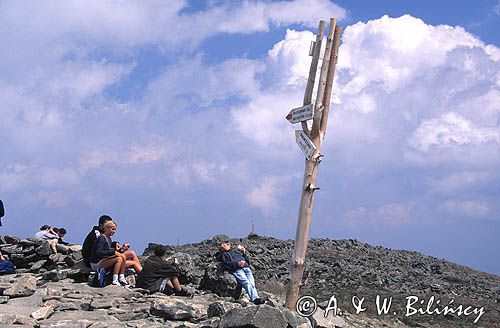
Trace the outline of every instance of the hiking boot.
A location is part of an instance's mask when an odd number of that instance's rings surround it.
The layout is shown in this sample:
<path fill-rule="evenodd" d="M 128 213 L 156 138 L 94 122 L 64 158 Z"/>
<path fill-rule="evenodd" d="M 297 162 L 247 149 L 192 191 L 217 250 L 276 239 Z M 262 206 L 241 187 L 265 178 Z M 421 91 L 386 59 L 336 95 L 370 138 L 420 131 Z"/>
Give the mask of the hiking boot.
<path fill-rule="evenodd" d="M 129 286 L 128 282 L 127 281 L 123 279 L 124 280 L 121 280 L 117 281 L 121 284 L 120 285 L 125 287 Z"/>
<path fill-rule="evenodd" d="M 264 304 L 266 303 L 265 299 L 261 298 L 256 298 L 253 302 L 253 304 L 258 305 Z"/>
<path fill-rule="evenodd" d="M 174 294 L 176 292 L 173 289 L 167 286 L 166 287 L 166 288 L 160 292 L 168 296 L 170 296 Z"/>
<path fill-rule="evenodd" d="M 178 296 L 186 297 L 190 298 L 193 298 L 194 296 L 194 294 L 184 289 L 179 290 L 181 291 L 175 291 L 175 295 Z"/>

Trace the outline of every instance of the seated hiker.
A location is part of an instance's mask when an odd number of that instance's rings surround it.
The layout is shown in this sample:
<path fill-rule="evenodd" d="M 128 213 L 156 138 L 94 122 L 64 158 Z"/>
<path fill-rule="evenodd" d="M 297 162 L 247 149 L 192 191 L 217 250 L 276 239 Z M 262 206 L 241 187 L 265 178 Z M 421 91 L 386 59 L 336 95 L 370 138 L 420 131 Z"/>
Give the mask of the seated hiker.
<path fill-rule="evenodd" d="M 154 249 L 154 255 L 149 257 L 144 263 L 143 270 L 138 274 L 137 279 L 136 287 L 147 289 L 152 293 L 157 292 L 161 292 L 169 295 L 173 293 L 178 296 L 193 297 L 193 294 L 181 288 L 178 278 L 180 274 L 179 266 L 179 262 L 176 258 L 171 264 L 164 260 L 166 249 L 160 245 Z"/>
<path fill-rule="evenodd" d="M 57 233 L 59 238 L 58 239 L 58 243 L 64 245 L 69 245 L 71 244 L 67 242 L 63 239 L 67 232 L 65 228 L 58 228 Z"/>
<path fill-rule="evenodd" d="M 47 240 L 53 252 L 53 253 L 57 253 L 57 246 L 58 238 L 59 238 L 56 232 L 51 227 L 47 225 L 43 225 L 40 229 L 40 231 L 35 234 L 34 238 L 36 239 L 43 240 Z"/>
<path fill-rule="evenodd" d="M 238 250 L 231 249 L 231 243 L 225 242 L 220 245 L 220 260 L 224 266 L 236 279 L 239 284 L 244 288 L 248 295 L 251 302 L 257 305 L 265 303 L 265 299 L 259 298 L 255 285 L 254 277 L 250 268 L 250 261 L 245 248 L 239 244 Z"/>
<path fill-rule="evenodd" d="M 104 225 L 104 232 L 95 240 L 90 259 L 92 269 L 98 272 L 101 286 L 104 286 L 104 282 L 105 270 L 109 268 L 113 268 L 113 276 L 112 285 L 128 285 L 124 274 L 126 267 L 126 262 L 125 257 L 114 248 L 112 246 L 111 236 L 115 234 L 116 230 L 116 224 L 112 221 L 107 221 Z"/>
<path fill-rule="evenodd" d="M 92 250 L 94 244 L 96 239 L 104 232 L 104 225 L 108 222 L 113 220 L 110 216 L 106 215 L 102 215 L 99 219 L 98 226 L 94 226 L 88 234 L 83 242 L 82 251 L 83 262 L 88 266 L 86 267 L 91 267 L 91 261 L 90 261 Z M 129 244 L 124 244 L 128 247 L 122 247 L 123 252 L 121 253 L 124 255 L 127 262 L 127 267 L 133 266 L 136 272 L 139 273 L 142 269 L 142 267 L 137 256 L 135 252 L 131 250 L 128 250 Z"/>
<path fill-rule="evenodd" d="M 15 269 L 13 263 L 10 261 L 0 252 L 0 275 L 3 274 L 8 274 L 15 273 Z"/>
<path fill-rule="evenodd" d="M 90 261 L 92 250 L 94 244 L 96 239 L 104 232 L 104 224 L 109 221 L 114 220 L 110 216 L 106 215 L 102 215 L 99 219 L 98 226 L 94 226 L 88 234 L 85 239 L 82 246 L 82 252 L 83 262 L 90 268 Z"/>

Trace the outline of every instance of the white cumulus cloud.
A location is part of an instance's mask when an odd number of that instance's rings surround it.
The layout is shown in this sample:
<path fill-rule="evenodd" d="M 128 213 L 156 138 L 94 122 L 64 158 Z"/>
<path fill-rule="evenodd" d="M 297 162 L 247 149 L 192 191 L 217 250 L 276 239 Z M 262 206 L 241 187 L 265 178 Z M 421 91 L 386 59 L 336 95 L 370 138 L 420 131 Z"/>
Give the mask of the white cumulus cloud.
<path fill-rule="evenodd" d="M 410 145 L 421 151 L 428 151 L 431 147 L 448 148 L 456 146 L 494 142 L 500 144 L 500 126 L 492 128 L 484 127 L 478 127 L 470 121 L 461 115 L 452 112 L 448 112 L 439 117 L 434 119 L 424 120 L 410 138 Z"/>
<path fill-rule="evenodd" d="M 258 208 L 265 214 L 269 214 L 278 209 L 280 199 L 291 177 L 275 176 L 267 176 L 262 178 L 258 185 L 251 190 L 246 197 L 248 202 L 252 205 Z"/>

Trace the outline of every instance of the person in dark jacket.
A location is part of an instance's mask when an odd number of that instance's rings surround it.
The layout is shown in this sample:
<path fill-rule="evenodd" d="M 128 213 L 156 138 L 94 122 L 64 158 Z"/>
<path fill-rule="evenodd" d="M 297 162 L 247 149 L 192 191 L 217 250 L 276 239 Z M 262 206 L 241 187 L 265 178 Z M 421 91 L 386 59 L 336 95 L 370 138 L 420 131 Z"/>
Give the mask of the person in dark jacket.
<path fill-rule="evenodd" d="M 66 245 L 70 245 L 70 243 L 65 241 L 64 238 L 65 234 L 66 236 L 67 230 L 64 228 L 58 228 L 57 233 L 59 238 L 58 239 L 58 244 Z"/>
<path fill-rule="evenodd" d="M 1 199 L 0 202 L 0 226 L 2 226 L 1 218 L 4 217 L 5 213 L 4 205 Z"/>
<path fill-rule="evenodd" d="M 15 273 L 15 268 L 12 262 L 7 259 L 0 251 L 0 275 L 6 274 L 10 274 Z"/>
<path fill-rule="evenodd" d="M 104 225 L 104 232 L 98 236 L 93 245 L 90 260 L 91 268 L 98 272 L 101 286 L 105 285 L 104 284 L 105 269 L 113 268 L 113 276 L 112 285 L 122 285 L 127 286 L 128 284 L 125 278 L 124 274 L 126 267 L 126 260 L 124 256 L 112 247 L 112 243 L 111 236 L 115 234 L 116 230 L 116 224 L 112 221 L 107 221 Z"/>
<path fill-rule="evenodd" d="M 220 245 L 220 259 L 226 269 L 233 274 L 237 281 L 246 291 L 250 299 L 250 301 L 257 305 L 266 303 L 265 301 L 259 297 L 255 284 L 253 274 L 249 266 L 251 261 L 246 253 L 246 250 L 243 246 L 239 245 L 237 250 L 233 250 L 230 243 L 225 242 Z"/>
<path fill-rule="evenodd" d="M 193 294 L 181 288 L 178 278 L 180 274 L 179 265 L 179 261 L 175 258 L 171 264 L 164 260 L 164 257 L 166 250 L 164 246 L 159 245 L 154 250 L 154 255 L 149 257 L 144 263 L 142 271 L 138 274 L 136 286 L 148 290 L 152 293 L 157 292 L 161 292 L 168 295 L 174 293 L 179 296 L 193 297 Z"/>
<path fill-rule="evenodd" d="M 98 226 L 94 226 L 88 234 L 83 242 L 82 251 L 83 262 L 85 263 L 87 267 L 90 267 L 90 259 L 92 251 L 92 248 L 96 239 L 104 232 L 104 224 L 109 221 L 114 220 L 110 216 L 106 215 L 102 215 L 99 219 Z"/>

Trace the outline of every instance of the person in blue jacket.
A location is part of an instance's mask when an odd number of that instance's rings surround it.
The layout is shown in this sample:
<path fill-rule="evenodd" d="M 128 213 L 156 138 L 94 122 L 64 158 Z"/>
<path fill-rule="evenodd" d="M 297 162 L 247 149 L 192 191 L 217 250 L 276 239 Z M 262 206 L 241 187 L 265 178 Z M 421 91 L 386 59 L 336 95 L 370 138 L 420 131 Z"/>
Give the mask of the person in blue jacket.
<path fill-rule="evenodd" d="M 257 305 L 265 303 L 265 300 L 259 297 L 255 284 L 253 274 L 249 266 L 251 261 L 246 253 L 246 250 L 243 246 L 239 245 L 237 250 L 233 250 L 230 243 L 225 242 L 220 245 L 220 259 L 224 266 L 236 279 L 239 284 L 244 288 L 248 295 L 251 302 Z"/>
<path fill-rule="evenodd" d="M 115 246 L 113 249 L 113 243 L 110 237 L 115 234 L 117 226 L 114 221 L 107 221 L 104 225 L 104 233 L 100 234 L 98 238 L 95 241 L 92 250 L 90 260 L 91 268 L 98 272 L 101 286 L 104 286 L 104 280 L 105 270 L 109 268 L 113 268 L 113 274 L 112 285 L 121 285 L 128 286 L 124 273 L 127 266 L 127 261 L 124 255 L 119 252 Z"/>
<path fill-rule="evenodd" d="M 0 252 L 0 275 L 4 274 L 8 274 L 15 273 L 15 268 L 12 262 L 10 261 Z"/>

